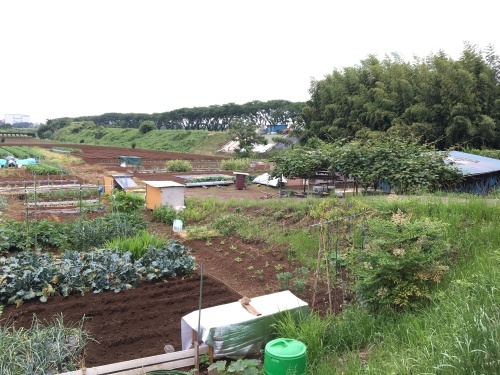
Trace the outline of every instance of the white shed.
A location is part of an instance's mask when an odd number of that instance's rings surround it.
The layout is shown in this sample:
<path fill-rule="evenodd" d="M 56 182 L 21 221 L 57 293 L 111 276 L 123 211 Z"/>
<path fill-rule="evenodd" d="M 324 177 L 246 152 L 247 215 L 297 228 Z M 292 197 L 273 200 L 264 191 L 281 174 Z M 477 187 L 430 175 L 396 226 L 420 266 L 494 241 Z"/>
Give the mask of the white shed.
<path fill-rule="evenodd" d="M 174 207 L 179 206 L 185 206 L 185 185 L 172 181 L 144 181 L 146 188 L 146 208 L 153 209 L 163 205 L 169 205 Z"/>

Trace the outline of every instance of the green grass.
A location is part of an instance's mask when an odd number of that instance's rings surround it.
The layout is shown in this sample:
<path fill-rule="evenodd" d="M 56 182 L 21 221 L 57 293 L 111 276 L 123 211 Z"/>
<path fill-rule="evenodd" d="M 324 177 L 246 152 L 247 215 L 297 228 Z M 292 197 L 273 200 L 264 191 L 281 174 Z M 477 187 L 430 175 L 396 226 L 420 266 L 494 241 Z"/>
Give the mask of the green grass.
<path fill-rule="evenodd" d="M 187 201 L 190 212 L 184 225 L 193 230 L 200 227 L 206 233 L 212 230 L 212 236 L 222 236 L 220 230 L 258 244 L 262 250 L 279 249 L 310 269 L 314 269 L 319 243 L 319 228 L 313 224 L 326 220 L 337 223 L 336 218 L 344 218 L 344 230 L 349 225 L 351 242 L 343 244 L 345 251 L 350 245 L 360 246 L 359 232 L 354 230 L 356 213 L 371 216 L 390 217 L 391 213 L 400 211 L 414 218 L 438 220 L 445 223 L 442 229 L 450 246 L 449 259 L 451 268 L 444 278 L 431 292 L 430 301 L 412 310 L 395 311 L 386 309 L 375 312 L 368 310 L 364 305 L 354 302 L 336 316 L 319 317 L 313 313 L 300 319 L 298 323 L 286 317 L 277 323 L 277 336 L 296 338 L 305 342 L 308 348 L 308 374 L 500 374 L 500 324 L 500 208 L 496 199 L 461 195 L 457 197 L 452 196 L 400 197 L 359 197 L 341 201 L 333 199 L 280 199 L 261 201 L 244 201 L 208 199 Z"/>
<path fill-rule="evenodd" d="M 108 128 L 91 126 L 87 125 L 83 126 L 78 122 L 57 131 L 51 139 L 62 142 L 78 144 L 83 139 L 85 144 L 114 146 L 117 147 L 131 147 L 134 142 L 136 148 L 168 151 L 186 153 L 194 153 L 202 155 L 214 155 L 229 139 L 229 134 L 226 132 L 210 132 L 199 130 L 154 130 L 142 135 L 138 129 Z"/>

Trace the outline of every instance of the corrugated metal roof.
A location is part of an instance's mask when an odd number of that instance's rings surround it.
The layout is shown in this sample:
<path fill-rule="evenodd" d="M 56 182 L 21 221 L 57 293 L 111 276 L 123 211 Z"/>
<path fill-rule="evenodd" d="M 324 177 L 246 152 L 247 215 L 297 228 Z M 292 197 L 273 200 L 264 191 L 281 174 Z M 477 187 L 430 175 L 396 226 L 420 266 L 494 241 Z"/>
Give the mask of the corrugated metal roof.
<path fill-rule="evenodd" d="M 456 151 L 448 152 L 448 159 L 458 168 L 465 174 L 475 175 L 484 174 L 500 171 L 500 160 L 472 154 Z"/>

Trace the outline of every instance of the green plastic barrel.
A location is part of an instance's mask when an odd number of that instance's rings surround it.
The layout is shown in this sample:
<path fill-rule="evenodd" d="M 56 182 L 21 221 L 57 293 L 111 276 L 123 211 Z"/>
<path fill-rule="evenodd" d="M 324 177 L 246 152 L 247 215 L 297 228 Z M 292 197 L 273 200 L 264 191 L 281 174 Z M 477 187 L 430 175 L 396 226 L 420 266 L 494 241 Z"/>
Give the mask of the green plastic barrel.
<path fill-rule="evenodd" d="M 307 364 L 306 348 L 305 344 L 298 340 L 287 338 L 278 338 L 267 343 L 265 347 L 264 362 L 264 375 L 288 375 L 286 374 L 302 375 L 306 375 L 306 362 Z"/>

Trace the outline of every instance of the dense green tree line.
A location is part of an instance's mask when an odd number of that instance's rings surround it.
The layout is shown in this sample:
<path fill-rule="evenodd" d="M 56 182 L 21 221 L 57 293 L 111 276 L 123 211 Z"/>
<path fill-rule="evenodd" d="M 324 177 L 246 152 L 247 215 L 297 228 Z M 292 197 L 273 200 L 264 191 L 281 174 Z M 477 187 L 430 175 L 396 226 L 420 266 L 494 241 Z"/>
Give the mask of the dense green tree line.
<path fill-rule="evenodd" d="M 336 70 L 321 80 L 312 82 L 310 90 L 311 97 L 302 111 L 303 124 L 298 128 L 303 143 L 313 137 L 329 142 L 342 138 L 351 137 L 362 130 L 394 132 L 434 143 L 440 149 L 456 146 L 500 148 L 500 59 L 490 45 L 483 52 L 470 45 L 466 45 L 459 60 L 454 61 L 442 52 L 423 59 L 416 58 L 413 63 L 404 62 L 397 54 L 380 61 L 374 56 L 370 56 L 357 66 Z"/>
<path fill-rule="evenodd" d="M 73 118 L 63 118 L 48 120 L 46 125 L 40 126 L 38 133 L 41 138 L 48 138 L 57 130 L 67 126 L 73 122 L 83 122 L 92 121 L 96 126 L 127 128 L 139 128 L 144 121 L 152 121 L 157 129 L 171 130 L 171 129 L 221 131 L 228 130 L 230 122 L 234 119 L 247 120 L 259 125 L 268 124 L 284 124 L 294 121 L 300 114 L 304 104 L 300 102 L 295 103 L 283 100 L 273 100 L 268 102 L 254 101 L 241 105 L 232 103 L 221 105 L 214 105 L 206 107 L 183 108 L 163 113 L 145 114 L 134 114 L 108 113 L 96 116 L 88 116 Z"/>

